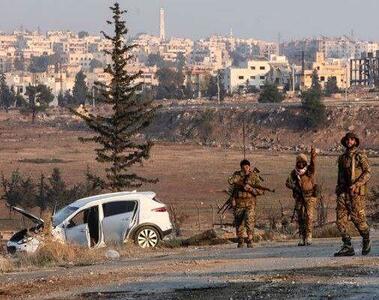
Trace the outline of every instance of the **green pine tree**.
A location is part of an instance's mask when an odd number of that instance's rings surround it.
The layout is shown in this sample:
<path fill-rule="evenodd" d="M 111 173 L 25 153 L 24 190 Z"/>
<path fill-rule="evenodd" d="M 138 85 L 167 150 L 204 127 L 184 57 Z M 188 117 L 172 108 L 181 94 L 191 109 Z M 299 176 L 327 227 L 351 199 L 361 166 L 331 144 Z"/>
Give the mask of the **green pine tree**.
<path fill-rule="evenodd" d="M 74 102 L 73 104 L 78 106 L 81 105 L 85 105 L 86 101 L 88 97 L 88 88 L 85 79 L 86 79 L 86 75 L 81 71 L 76 74 L 75 80 L 75 84 L 73 88 L 73 98 Z"/>
<path fill-rule="evenodd" d="M 103 32 L 104 37 L 113 43 L 113 49 L 105 52 L 112 57 L 112 63 L 105 68 L 105 72 L 109 74 L 112 81 L 108 84 L 97 83 L 97 87 L 101 92 L 101 101 L 111 106 L 112 110 L 110 114 L 104 115 L 93 115 L 87 111 L 83 113 L 71 111 L 84 120 L 89 128 L 95 132 L 95 136 L 81 139 L 85 142 L 95 142 L 99 145 L 96 150 L 96 160 L 105 165 L 106 178 L 98 178 L 102 188 L 114 191 L 121 191 L 125 189 L 139 187 L 144 183 L 157 182 L 138 175 L 129 169 L 132 165 L 149 158 L 152 143 L 137 140 L 136 135 L 149 125 L 154 115 L 155 110 L 152 106 L 152 100 L 143 98 L 139 92 L 141 84 L 136 84 L 135 80 L 141 76 L 140 72 L 131 76 L 126 70 L 126 66 L 130 60 L 130 50 L 136 46 L 127 44 L 126 36 L 128 32 L 123 17 L 126 11 L 122 10 L 117 2 L 110 8 L 113 13 L 113 21 L 108 21 L 109 24 L 114 26 L 114 35 L 111 36 Z"/>
<path fill-rule="evenodd" d="M 265 84 L 262 89 L 262 90 L 258 99 L 258 102 L 263 103 L 279 103 L 283 101 L 284 99 L 284 95 L 280 92 L 275 84 L 265 83 Z"/>
<path fill-rule="evenodd" d="M 327 119 L 326 113 L 326 109 L 325 105 L 321 102 L 321 93 L 316 89 L 311 89 L 302 93 L 302 106 L 304 110 L 305 125 L 309 128 L 315 128 L 324 126 Z"/>
<path fill-rule="evenodd" d="M 4 73 L 1 73 L 0 76 L 0 105 L 7 113 L 9 109 L 9 108 L 14 100 L 14 96 L 13 96 L 11 91 L 9 87 L 6 82 L 6 78 Z"/>
<path fill-rule="evenodd" d="M 315 91 L 320 93 L 321 94 L 322 89 L 320 83 L 318 73 L 316 69 L 315 69 L 312 74 L 312 80 L 311 89 L 313 89 Z"/>
<path fill-rule="evenodd" d="M 46 210 L 49 206 L 47 194 L 47 186 L 45 182 L 45 177 L 43 173 L 41 173 L 39 185 L 38 183 L 37 187 L 38 191 L 37 195 L 36 204 L 40 209 L 40 217 L 42 214 L 42 212 Z"/>
<path fill-rule="evenodd" d="M 331 95 L 339 92 L 339 87 L 338 89 L 337 81 L 336 77 L 329 77 L 327 83 L 326 83 L 324 92 L 325 96 L 331 96 Z"/>
<path fill-rule="evenodd" d="M 48 207 L 53 210 L 56 208 L 60 208 L 67 204 L 68 204 L 66 184 L 63 180 L 61 176 L 61 173 L 59 168 L 54 168 L 52 173 L 50 177 L 48 179 L 49 184 L 46 191 L 46 197 L 48 201 L 46 208 Z"/>
<path fill-rule="evenodd" d="M 28 96 L 29 100 L 26 106 L 21 111 L 26 114 L 32 113 L 32 122 L 33 124 L 38 113 L 46 110 L 54 99 L 54 95 L 52 93 L 51 89 L 45 85 L 39 84 L 41 85 L 35 86 L 29 85 L 26 89 L 26 95 Z"/>

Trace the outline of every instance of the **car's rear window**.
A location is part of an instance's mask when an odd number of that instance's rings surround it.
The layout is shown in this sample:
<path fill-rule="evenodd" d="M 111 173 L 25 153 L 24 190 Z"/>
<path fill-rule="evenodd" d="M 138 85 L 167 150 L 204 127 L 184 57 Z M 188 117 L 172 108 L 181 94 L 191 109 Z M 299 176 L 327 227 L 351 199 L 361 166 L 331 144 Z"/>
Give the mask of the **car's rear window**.
<path fill-rule="evenodd" d="M 131 212 L 133 212 L 136 206 L 136 202 L 134 201 L 117 201 L 113 202 L 105 203 L 103 205 L 104 217 L 108 217 L 112 216 L 126 213 Z"/>

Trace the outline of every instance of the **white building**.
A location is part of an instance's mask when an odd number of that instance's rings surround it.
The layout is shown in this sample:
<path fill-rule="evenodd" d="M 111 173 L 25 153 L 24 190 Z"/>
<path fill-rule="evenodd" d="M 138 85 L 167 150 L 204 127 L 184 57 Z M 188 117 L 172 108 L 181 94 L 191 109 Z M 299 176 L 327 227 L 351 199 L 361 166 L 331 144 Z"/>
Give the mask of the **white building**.
<path fill-rule="evenodd" d="M 263 60 L 250 60 L 246 66 L 242 68 L 230 67 L 225 70 L 224 77 L 224 86 L 227 91 L 231 93 L 236 92 L 237 90 L 246 88 L 247 86 L 254 87 L 259 89 L 265 84 L 268 75 L 271 69 L 269 61 Z"/>

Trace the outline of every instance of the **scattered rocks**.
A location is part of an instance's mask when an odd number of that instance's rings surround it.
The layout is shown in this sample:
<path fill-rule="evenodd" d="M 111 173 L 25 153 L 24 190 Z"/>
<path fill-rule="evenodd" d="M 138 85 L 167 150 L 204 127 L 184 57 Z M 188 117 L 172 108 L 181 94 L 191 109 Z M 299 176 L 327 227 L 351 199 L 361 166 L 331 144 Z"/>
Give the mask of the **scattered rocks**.
<path fill-rule="evenodd" d="M 112 260 L 116 260 L 120 258 L 120 255 L 118 251 L 114 250 L 110 250 L 112 249 L 108 250 L 107 250 L 105 254 L 106 258 Z"/>

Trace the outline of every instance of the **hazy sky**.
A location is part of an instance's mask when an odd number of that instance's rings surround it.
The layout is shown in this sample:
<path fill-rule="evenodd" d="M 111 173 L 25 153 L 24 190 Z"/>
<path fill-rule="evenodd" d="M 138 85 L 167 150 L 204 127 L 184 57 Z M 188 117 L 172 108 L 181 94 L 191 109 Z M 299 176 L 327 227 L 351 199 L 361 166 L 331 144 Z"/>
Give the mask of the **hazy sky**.
<path fill-rule="evenodd" d="M 277 41 L 279 32 L 284 40 L 301 37 L 324 35 L 333 36 L 347 34 L 354 30 L 355 36 L 364 39 L 379 41 L 379 0 L 232 0 L 119 0 L 123 7 L 129 10 L 128 23 L 133 34 L 141 32 L 157 34 L 159 26 L 159 8 L 164 6 L 166 13 L 167 35 L 196 38 L 205 37 L 215 33 L 225 34 L 230 32 L 231 27 L 236 36 L 258 38 Z M 68 29 L 76 31 L 83 30 L 98 34 L 100 30 L 106 29 L 105 20 L 111 15 L 107 7 L 114 1 L 108 0 L 0 0 L 0 31 L 8 31 L 19 28 L 22 24 L 24 28 L 35 29 L 39 26 L 44 31 L 51 29 Z"/>

